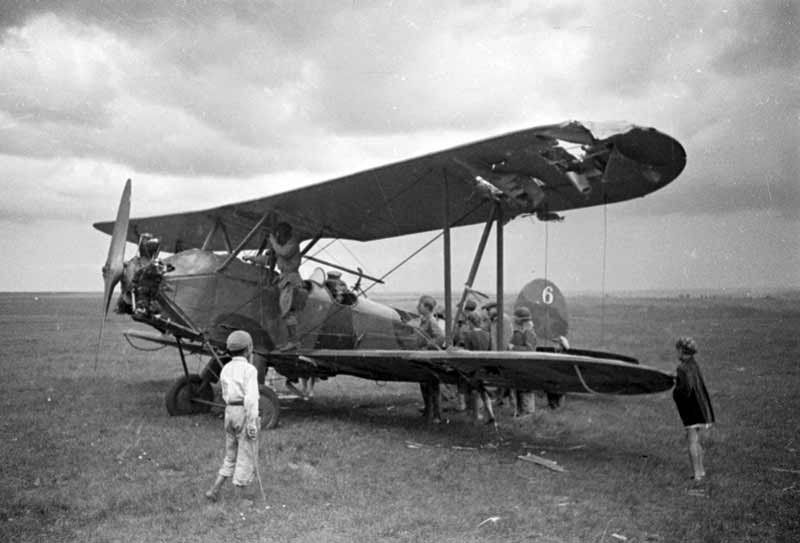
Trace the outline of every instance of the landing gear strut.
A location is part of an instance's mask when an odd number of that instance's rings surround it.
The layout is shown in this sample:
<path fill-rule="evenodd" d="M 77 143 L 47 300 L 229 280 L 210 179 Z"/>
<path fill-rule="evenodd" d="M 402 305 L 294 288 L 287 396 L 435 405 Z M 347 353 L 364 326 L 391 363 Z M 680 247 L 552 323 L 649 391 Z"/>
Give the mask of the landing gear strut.
<path fill-rule="evenodd" d="M 226 404 L 214 401 L 214 391 L 209 382 L 203 380 L 198 374 L 190 374 L 177 379 L 166 395 L 165 402 L 168 413 L 172 416 L 190 415 L 209 412 L 213 406 L 224 408 Z M 278 425 L 280 412 L 280 403 L 277 395 L 272 389 L 265 385 L 259 385 L 259 414 L 261 418 L 261 429 L 273 429 Z"/>
<path fill-rule="evenodd" d="M 214 390 L 211 384 L 218 382 L 221 369 L 231 358 L 222 359 L 212 350 L 213 356 L 203 370 L 200 375 L 189 373 L 180 339 L 176 338 L 182 364 L 184 371 L 184 375 L 178 378 L 166 395 L 166 405 L 168 413 L 172 416 L 186 415 L 209 412 L 213 406 L 226 408 L 224 403 L 214 401 Z M 280 404 L 277 394 L 267 385 L 259 384 L 259 415 L 261 419 L 261 429 L 272 429 L 278 425 L 280 410 Z M 267 367 L 267 358 L 256 354 L 254 364 L 257 369 L 259 383 L 263 383 Z"/>
<path fill-rule="evenodd" d="M 188 415 L 192 414 L 208 412 L 214 404 L 213 400 L 214 396 L 213 390 L 208 382 L 203 380 L 198 374 L 187 374 L 177 379 L 166 395 L 166 406 L 168 413 L 172 416 Z"/>
<path fill-rule="evenodd" d="M 280 410 L 280 403 L 277 395 L 272 389 L 265 385 L 259 385 L 259 414 L 261 418 L 261 429 L 273 429 L 278 425 Z"/>

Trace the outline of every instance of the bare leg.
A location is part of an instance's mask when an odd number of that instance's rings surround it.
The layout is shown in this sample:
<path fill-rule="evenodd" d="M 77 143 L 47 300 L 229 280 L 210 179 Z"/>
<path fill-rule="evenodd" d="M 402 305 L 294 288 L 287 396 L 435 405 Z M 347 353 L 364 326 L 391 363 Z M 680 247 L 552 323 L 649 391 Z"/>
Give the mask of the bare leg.
<path fill-rule="evenodd" d="M 307 378 L 300 378 L 301 387 L 302 395 L 307 399 L 313 397 L 314 393 L 313 389 L 315 384 L 316 378 L 312 376 Z"/>
<path fill-rule="evenodd" d="M 441 423 L 440 402 L 440 389 L 438 381 L 429 381 L 427 382 L 420 382 L 420 387 L 424 403 L 423 417 L 430 423 Z"/>
<path fill-rule="evenodd" d="M 494 413 L 492 404 L 492 400 L 490 396 L 485 388 L 481 386 L 480 389 L 480 397 L 486 410 L 488 418 L 487 423 L 496 424 L 496 421 Z"/>
<path fill-rule="evenodd" d="M 314 396 L 314 388 L 316 381 L 317 378 L 314 376 L 308 378 L 307 383 L 308 387 L 307 392 L 307 396 L 310 398 Z"/>
<path fill-rule="evenodd" d="M 700 441 L 699 428 L 687 428 L 687 435 L 688 449 L 693 470 L 693 476 L 695 480 L 699 480 L 705 477 L 705 470 L 703 464 L 703 450 Z"/>
<path fill-rule="evenodd" d="M 481 409 L 481 397 L 478 390 L 470 387 L 470 391 L 468 395 L 472 412 L 473 419 L 474 423 L 483 420 L 483 415 Z"/>
<path fill-rule="evenodd" d="M 212 486 L 205 494 L 206 498 L 213 502 L 217 501 L 221 487 L 228 478 L 229 477 L 218 475 L 215 481 Z"/>
<path fill-rule="evenodd" d="M 427 422 L 430 422 L 432 418 L 431 401 L 430 393 L 429 389 L 430 385 L 426 382 L 420 382 L 420 390 L 423 400 L 424 407 L 422 416 L 426 419 Z"/>
<path fill-rule="evenodd" d="M 456 410 L 459 412 L 463 412 L 467 410 L 467 400 L 469 393 L 469 387 L 467 382 L 463 379 L 459 379 L 457 387 L 457 405 Z"/>
<path fill-rule="evenodd" d="M 433 422 L 437 424 L 441 422 L 440 399 L 441 395 L 439 381 L 431 384 L 431 397 L 433 412 Z"/>
<path fill-rule="evenodd" d="M 295 383 L 290 381 L 287 379 L 285 382 L 285 386 L 287 390 L 288 390 L 292 393 L 302 398 L 305 398 L 305 394 L 295 386 Z"/>
<path fill-rule="evenodd" d="M 535 413 L 535 394 L 533 391 L 521 390 L 516 390 L 516 396 L 518 412 L 519 416 L 529 415 Z"/>

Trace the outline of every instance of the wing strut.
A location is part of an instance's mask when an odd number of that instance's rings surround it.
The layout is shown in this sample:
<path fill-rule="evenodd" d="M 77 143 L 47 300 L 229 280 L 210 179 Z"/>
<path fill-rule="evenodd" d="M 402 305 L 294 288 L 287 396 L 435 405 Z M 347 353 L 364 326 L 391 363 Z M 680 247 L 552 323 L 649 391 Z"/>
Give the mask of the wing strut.
<path fill-rule="evenodd" d="M 227 251 L 230 252 L 232 251 L 232 244 L 228 233 L 224 223 L 218 220 L 218 226 L 223 236 L 223 240 Z"/>
<path fill-rule="evenodd" d="M 219 219 L 215 219 L 212 227 L 205 239 L 201 248 L 204 251 L 209 250 L 209 247 L 211 247 L 212 242 L 219 228 Z"/>
<path fill-rule="evenodd" d="M 463 308 L 468 294 L 471 290 L 482 258 L 495 217 L 496 207 L 492 206 L 489 216 L 485 224 L 484 229 L 475 254 L 463 291 L 456 310 L 456 315 L 463 315 Z M 450 329 L 454 330 L 454 327 Z"/>
<path fill-rule="evenodd" d="M 497 320 L 496 350 L 501 351 L 506 349 L 504 342 L 504 286 L 503 277 L 504 273 L 503 260 L 504 255 L 503 250 L 504 241 L 503 236 L 503 209 L 499 201 L 495 205 L 496 213 L 495 213 L 497 225 L 496 236 L 497 251 L 496 260 L 497 282 L 497 293 L 496 297 L 498 317 Z"/>
<path fill-rule="evenodd" d="M 443 213 L 444 225 L 443 230 L 444 236 L 443 240 L 444 250 L 444 282 L 445 326 L 445 345 L 451 346 L 453 337 L 452 330 L 452 287 L 451 264 L 451 243 L 450 228 L 449 205 L 449 185 L 446 168 L 443 172 Z"/>
<path fill-rule="evenodd" d="M 242 249 L 261 228 L 268 218 L 270 213 L 266 212 L 245 237 L 241 241 L 234 250 L 232 250 L 224 262 L 217 268 L 216 273 L 219 273 L 225 269 L 226 269 L 230 262 L 234 260 Z"/>

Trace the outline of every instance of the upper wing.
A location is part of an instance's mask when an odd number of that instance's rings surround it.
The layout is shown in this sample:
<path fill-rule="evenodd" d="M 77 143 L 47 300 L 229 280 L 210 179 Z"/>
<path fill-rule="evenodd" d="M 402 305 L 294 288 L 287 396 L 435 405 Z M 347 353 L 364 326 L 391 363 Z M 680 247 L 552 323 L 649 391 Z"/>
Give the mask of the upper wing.
<path fill-rule="evenodd" d="M 271 354 L 272 361 L 279 372 L 290 377 L 308 372 L 323 375 L 347 374 L 375 380 L 394 381 L 425 381 L 434 377 L 445 383 L 455 383 L 459 376 L 470 381 L 490 386 L 510 387 L 525 390 L 545 390 L 551 392 L 584 392 L 628 395 L 660 392 L 671 389 L 674 384 L 673 376 L 654 368 L 614 359 L 612 354 L 600 353 L 603 357 L 584 354 L 525 351 L 479 352 L 462 350 L 426 351 L 383 350 L 379 351 L 345 350 L 325 350 L 306 351 L 301 354 Z"/>
<path fill-rule="evenodd" d="M 675 178 L 685 166 L 685 151 L 677 141 L 655 129 L 630 126 L 603 132 L 575 122 L 523 130 L 369 170 L 281 194 L 200 211 L 131 219 L 127 239 L 135 244 L 140 233 L 150 232 L 160 237 L 164 250 L 173 251 L 205 245 L 208 250 L 224 250 L 241 240 L 265 213 L 270 212 L 293 225 L 306 239 L 321 233 L 326 237 L 368 241 L 443 228 L 445 200 L 451 227 L 486 222 L 490 201 L 501 201 L 506 219 L 525 213 L 546 213 L 621 201 L 642 196 L 664 186 Z M 110 234 L 114 222 L 100 222 L 93 226 Z M 254 235 L 244 249 L 256 249 L 262 241 Z M 206 239 L 216 225 L 222 225 L 223 234 Z"/>

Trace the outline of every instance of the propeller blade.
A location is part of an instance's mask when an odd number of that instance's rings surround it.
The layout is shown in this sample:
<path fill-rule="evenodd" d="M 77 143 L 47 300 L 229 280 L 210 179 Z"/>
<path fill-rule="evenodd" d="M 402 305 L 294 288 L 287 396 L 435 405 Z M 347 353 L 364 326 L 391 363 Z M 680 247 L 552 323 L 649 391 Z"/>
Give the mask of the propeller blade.
<path fill-rule="evenodd" d="M 104 288 L 102 312 L 102 318 L 95 361 L 95 371 L 96 371 L 105 323 L 112 295 L 115 287 L 121 280 L 123 273 L 125 248 L 129 223 L 130 209 L 131 179 L 127 179 L 121 198 L 113 230 L 107 259 L 102 269 L 102 273 L 104 281 Z"/>
<path fill-rule="evenodd" d="M 103 308 L 104 318 L 107 313 L 114 288 L 122 277 L 124 262 L 124 254 L 128 231 L 130 208 L 131 180 L 128 179 L 122 194 L 113 230 L 107 259 L 102 270 L 104 281 L 104 297 Z"/>

